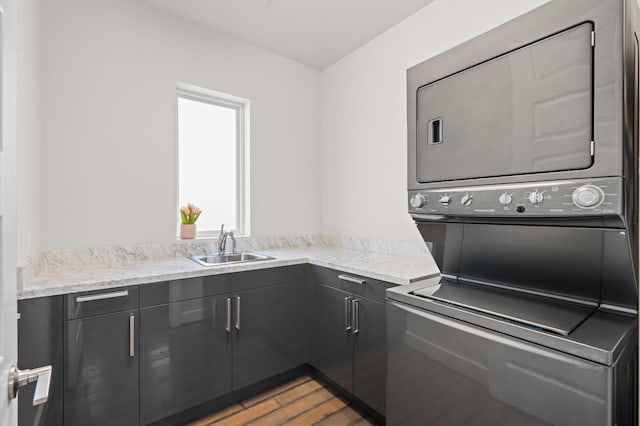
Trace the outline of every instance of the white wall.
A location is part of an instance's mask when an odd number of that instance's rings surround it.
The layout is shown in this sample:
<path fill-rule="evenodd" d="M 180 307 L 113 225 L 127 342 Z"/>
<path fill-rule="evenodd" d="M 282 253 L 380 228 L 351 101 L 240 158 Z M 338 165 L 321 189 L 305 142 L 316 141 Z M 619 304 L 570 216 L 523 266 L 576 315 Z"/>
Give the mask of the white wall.
<path fill-rule="evenodd" d="M 176 190 L 175 91 L 177 81 L 251 99 L 251 235 L 294 235 L 320 233 L 319 122 L 319 71 L 164 13 L 139 1 L 123 0 L 59 0 L 40 2 L 42 17 L 42 77 L 43 117 L 41 245 L 43 249 L 84 247 L 170 241 L 175 239 L 177 212 Z M 225 159 L 211 158 L 211 166 Z"/>
<path fill-rule="evenodd" d="M 322 232 L 333 235 L 415 242 L 422 241 L 407 212 L 406 195 L 407 186 L 406 95 L 406 69 L 490 29 L 546 2 L 546 0 L 483 0 L 437 0 L 322 72 L 321 79 L 322 109 L 321 169 L 322 183 Z"/>
<path fill-rule="evenodd" d="M 19 94 L 16 107 L 16 138 L 17 208 L 18 213 L 17 224 L 17 253 L 18 265 L 24 265 L 30 255 L 38 252 L 40 246 L 41 188 L 41 116 L 39 48 L 39 23 L 38 0 L 19 0 L 18 5 L 18 17 L 17 90 Z"/>
<path fill-rule="evenodd" d="M 83 247 L 169 241 L 175 238 L 176 205 L 175 84 L 184 82 L 251 99 L 251 229 L 253 235 L 292 235 L 322 232 L 334 235 L 416 242 L 421 240 L 406 211 L 406 142 L 405 69 L 535 7 L 546 0 L 484 0 L 438 0 L 320 73 L 280 56 L 169 15 L 136 0 L 60 0 L 56 2 L 23 1 L 31 19 L 21 29 L 29 43 L 22 65 L 22 117 L 18 159 L 19 174 L 18 209 L 27 212 L 18 224 L 20 264 L 32 249 Z M 44 19 L 37 26 L 36 2 Z M 39 57 L 38 36 L 43 40 Z"/>

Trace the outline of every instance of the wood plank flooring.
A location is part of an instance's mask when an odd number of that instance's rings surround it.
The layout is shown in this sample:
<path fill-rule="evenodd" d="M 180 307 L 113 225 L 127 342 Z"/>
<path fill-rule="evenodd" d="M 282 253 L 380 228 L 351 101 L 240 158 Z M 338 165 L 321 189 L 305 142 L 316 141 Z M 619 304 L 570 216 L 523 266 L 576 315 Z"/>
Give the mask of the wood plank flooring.
<path fill-rule="evenodd" d="M 336 426 L 358 425 L 359 426 L 374 425 L 373 421 L 364 417 L 344 400 L 335 394 L 320 380 L 309 375 L 305 375 L 261 394 L 225 408 L 206 417 L 189 424 L 189 426 L 207 426 L 211 425 L 220 426 L 240 425 L 263 426 L 278 426 L 282 425 L 293 426 L 327 425 Z"/>

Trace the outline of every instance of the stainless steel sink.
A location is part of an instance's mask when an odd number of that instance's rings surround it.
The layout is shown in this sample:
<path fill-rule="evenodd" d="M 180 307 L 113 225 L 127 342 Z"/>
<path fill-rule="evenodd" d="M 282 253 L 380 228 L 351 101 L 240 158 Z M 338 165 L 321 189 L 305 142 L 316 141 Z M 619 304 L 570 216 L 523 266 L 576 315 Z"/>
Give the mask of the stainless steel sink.
<path fill-rule="evenodd" d="M 240 253 L 195 255 L 188 258 L 199 264 L 205 266 L 213 266 L 256 261 L 273 259 L 273 257 L 261 254 L 249 252 L 244 252 Z"/>

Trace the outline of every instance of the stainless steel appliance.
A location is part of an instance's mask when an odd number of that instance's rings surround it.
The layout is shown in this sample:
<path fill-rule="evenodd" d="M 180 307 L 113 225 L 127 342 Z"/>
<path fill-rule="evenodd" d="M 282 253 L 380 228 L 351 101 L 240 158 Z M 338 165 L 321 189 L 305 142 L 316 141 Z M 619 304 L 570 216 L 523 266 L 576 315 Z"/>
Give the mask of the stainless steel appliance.
<path fill-rule="evenodd" d="M 436 278 L 387 290 L 387 420 L 388 424 L 443 425 L 637 425 L 638 191 L 638 82 L 639 78 L 638 7 L 635 0 L 554 0 L 541 7 L 408 70 L 408 208 L 442 273 Z"/>

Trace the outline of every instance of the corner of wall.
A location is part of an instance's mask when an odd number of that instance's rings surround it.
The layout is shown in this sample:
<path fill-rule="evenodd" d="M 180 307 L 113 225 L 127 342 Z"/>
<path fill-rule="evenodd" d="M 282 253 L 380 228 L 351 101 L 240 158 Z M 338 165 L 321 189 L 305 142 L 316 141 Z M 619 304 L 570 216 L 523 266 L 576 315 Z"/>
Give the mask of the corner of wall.
<path fill-rule="evenodd" d="M 40 214 L 42 210 L 41 200 L 42 188 L 41 168 L 42 134 L 40 54 L 40 4 L 38 0 L 20 0 L 18 7 L 17 98 L 17 202 L 17 258 L 19 267 L 28 265 L 30 257 L 36 256 L 40 248 L 41 220 Z"/>

